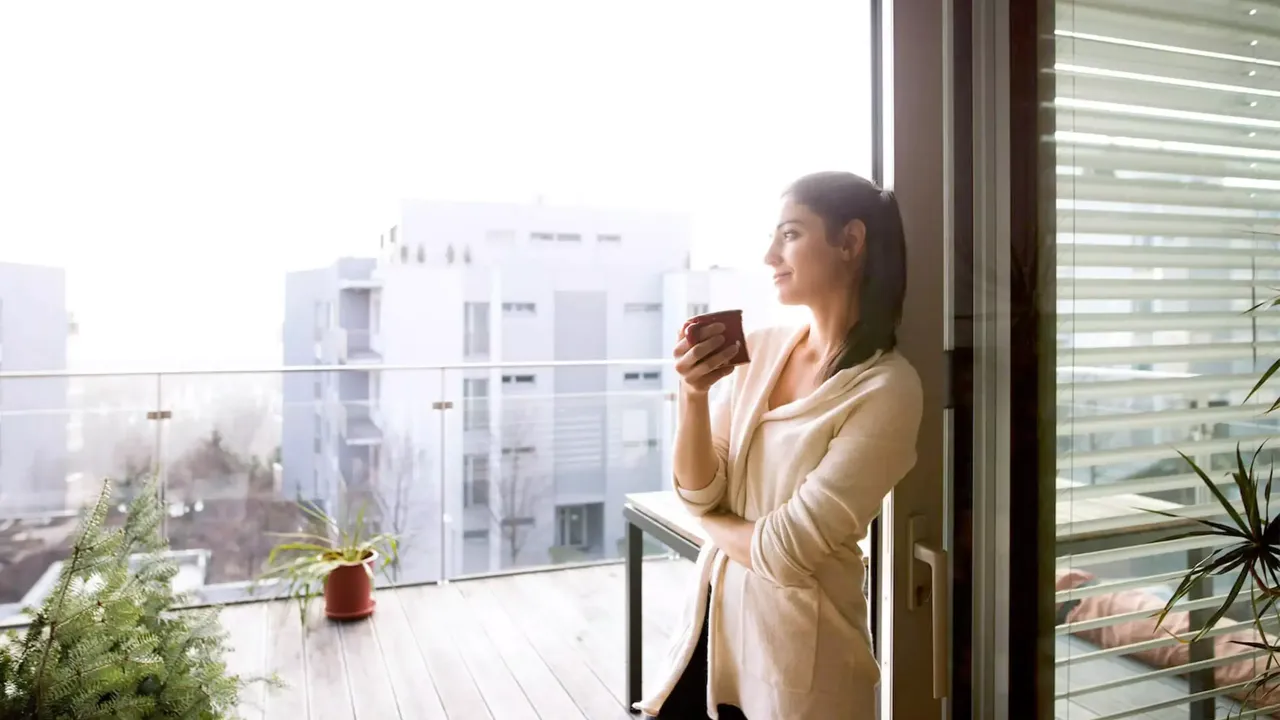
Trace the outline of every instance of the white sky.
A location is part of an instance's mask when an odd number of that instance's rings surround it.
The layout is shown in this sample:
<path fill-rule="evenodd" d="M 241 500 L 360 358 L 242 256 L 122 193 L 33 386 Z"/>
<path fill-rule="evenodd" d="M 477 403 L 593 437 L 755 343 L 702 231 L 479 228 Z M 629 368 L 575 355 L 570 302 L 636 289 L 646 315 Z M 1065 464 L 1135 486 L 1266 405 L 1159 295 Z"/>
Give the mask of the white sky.
<path fill-rule="evenodd" d="M 691 211 L 696 218 L 695 264 L 755 266 L 763 253 L 780 189 L 797 175 L 822 168 L 870 172 L 868 9 L 860 0 L 648 0 L 642 2 L 544 0 L 420 2 L 112 2 L 0 3 L 0 260 L 58 265 L 68 269 L 69 305 L 82 324 L 82 363 L 90 367 L 277 364 L 284 271 L 325 264 L 338 255 L 372 254 L 385 215 L 398 198 L 528 201 L 541 194 L 549 203 L 653 207 Z"/>

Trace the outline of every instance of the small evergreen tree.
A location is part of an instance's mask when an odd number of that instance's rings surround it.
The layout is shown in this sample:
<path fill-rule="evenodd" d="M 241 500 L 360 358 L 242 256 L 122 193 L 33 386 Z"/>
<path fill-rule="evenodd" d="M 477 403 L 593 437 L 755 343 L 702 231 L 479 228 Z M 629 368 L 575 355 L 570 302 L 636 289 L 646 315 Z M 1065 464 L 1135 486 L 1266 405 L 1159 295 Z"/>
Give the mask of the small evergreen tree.
<path fill-rule="evenodd" d="M 225 673 L 226 635 L 219 623 L 216 609 L 180 610 L 187 598 L 171 589 L 177 566 L 162 557 L 167 545 L 160 531 L 164 509 L 154 482 L 149 480 L 133 500 L 123 528 L 105 526 L 111 502 L 111 483 L 105 483 L 96 505 L 82 518 L 70 556 L 64 562 L 57 582 L 39 609 L 25 609 L 32 620 L 24 632 L 11 631 L 0 640 L 0 718 L 43 720 L 149 720 L 162 718 L 219 719 L 231 717 L 241 690 L 251 680 Z"/>

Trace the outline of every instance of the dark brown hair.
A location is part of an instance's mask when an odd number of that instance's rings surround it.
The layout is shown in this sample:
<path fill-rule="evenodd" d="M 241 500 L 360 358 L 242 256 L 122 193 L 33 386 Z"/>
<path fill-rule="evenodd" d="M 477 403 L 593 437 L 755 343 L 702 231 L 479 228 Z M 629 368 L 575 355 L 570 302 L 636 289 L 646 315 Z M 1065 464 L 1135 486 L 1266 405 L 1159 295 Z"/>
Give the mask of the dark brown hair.
<path fill-rule="evenodd" d="M 906 285 L 906 250 L 903 223 L 896 199 L 893 193 L 860 176 L 845 172 L 822 172 L 805 176 L 794 182 L 784 194 L 822 218 L 829 243 L 837 242 L 848 223 L 860 219 L 866 228 L 858 302 L 859 316 L 840 347 L 824 366 L 824 378 L 828 378 L 843 370 L 867 361 L 878 351 L 888 352 L 896 347 L 896 331 L 901 319 Z"/>

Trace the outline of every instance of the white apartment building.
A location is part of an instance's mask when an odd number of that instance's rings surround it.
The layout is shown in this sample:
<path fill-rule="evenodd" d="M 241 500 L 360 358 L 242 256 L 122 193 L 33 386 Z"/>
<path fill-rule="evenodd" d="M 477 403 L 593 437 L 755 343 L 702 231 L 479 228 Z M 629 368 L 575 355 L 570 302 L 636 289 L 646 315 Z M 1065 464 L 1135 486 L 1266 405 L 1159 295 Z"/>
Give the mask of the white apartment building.
<path fill-rule="evenodd" d="M 521 205 L 404 202 L 395 225 L 382 234 L 377 262 L 348 259 L 322 270 L 291 274 L 288 282 L 285 359 L 290 365 L 345 364 L 344 371 L 317 383 L 318 373 L 303 373 L 286 382 L 284 465 L 286 491 L 323 500 L 354 480 L 373 484 L 391 526 L 409 535 L 404 566 L 410 578 L 437 577 L 443 557 L 447 576 L 616 554 L 623 535 L 621 506 L 626 493 L 660 488 L 668 477 L 674 377 L 658 362 L 617 362 L 668 358 L 678 327 L 691 313 L 742 306 L 750 298 L 763 307 L 770 297 L 737 272 L 687 270 L 691 231 L 688 217 L 664 213 Z M 346 409 L 337 414 L 328 398 Z"/>
<path fill-rule="evenodd" d="M 66 509 L 68 399 L 66 378 L 0 379 L 0 517 Z M 68 330 L 65 273 L 59 268 L 0 263 L 0 371 L 60 371 L 66 369 Z"/>

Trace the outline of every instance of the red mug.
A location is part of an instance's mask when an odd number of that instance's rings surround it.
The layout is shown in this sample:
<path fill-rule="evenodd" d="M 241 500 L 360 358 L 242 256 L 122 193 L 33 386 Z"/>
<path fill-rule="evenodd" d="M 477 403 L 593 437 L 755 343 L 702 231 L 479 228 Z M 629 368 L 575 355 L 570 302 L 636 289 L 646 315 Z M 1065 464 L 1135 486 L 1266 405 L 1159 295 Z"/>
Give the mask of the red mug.
<path fill-rule="evenodd" d="M 698 328 L 717 323 L 724 325 L 723 337 L 726 345 L 739 342 L 739 351 L 727 364 L 734 366 L 750 362 L 746 344 L 741 310 L 726 310 L 699 315 L 687 320 L 682 327 L 681 334 L 692 347 L 698 340 L 694 333 Z"/>

